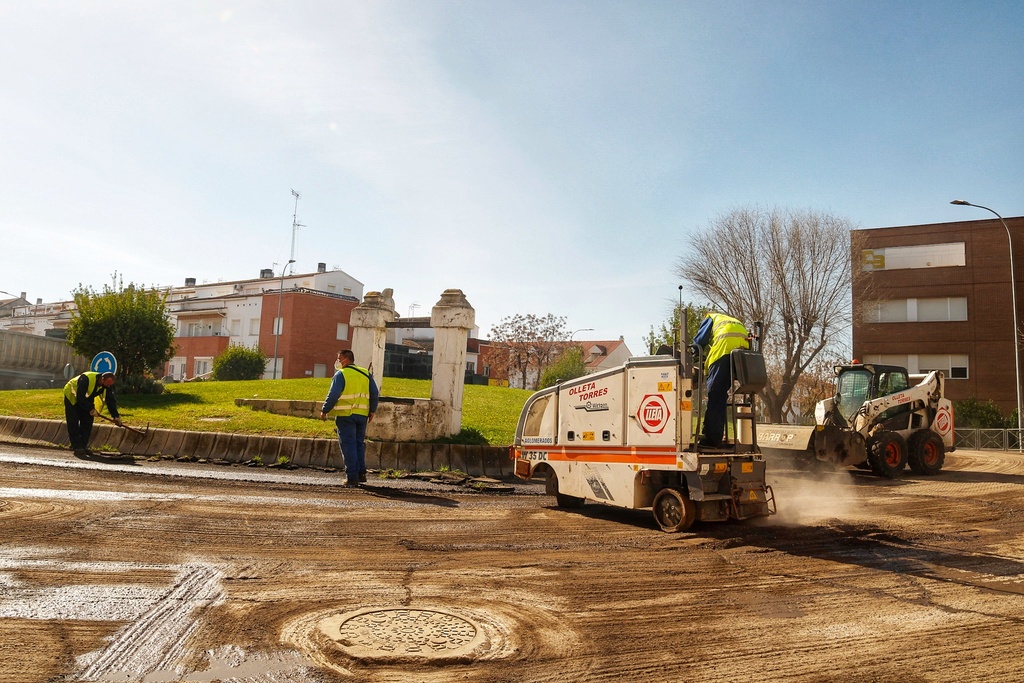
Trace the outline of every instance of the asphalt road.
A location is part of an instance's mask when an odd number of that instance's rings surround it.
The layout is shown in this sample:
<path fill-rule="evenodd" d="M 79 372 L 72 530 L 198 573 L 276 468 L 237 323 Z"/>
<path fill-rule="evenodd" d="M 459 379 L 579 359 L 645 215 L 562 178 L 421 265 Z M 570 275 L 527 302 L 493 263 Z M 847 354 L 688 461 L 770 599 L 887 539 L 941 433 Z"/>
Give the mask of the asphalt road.
<path fill-rule="evenodd" d="M 758 523 L 703 524 L 682 535 L 661 533 L 647 511 L 626 511 L 590 504 L 578 511 L 559 510 L 538 484 L 519 484 L 511 493 L 493 494 L 422 481 L 370 481 L 366 490 L 343 489 L 339 473 L 256 470 L 159 462 L 119 463 L 83 462 L 60 451 L 0 446 L 0 681 L 194 681 L 315 682 L 358 681 L 1018 681 L 1024 626 L 1024 459 L 1013 453 L 950 453 L 942 475 L 886 481 L 856 470 L 816 476 L 770 466 L 780 514 Z"/>

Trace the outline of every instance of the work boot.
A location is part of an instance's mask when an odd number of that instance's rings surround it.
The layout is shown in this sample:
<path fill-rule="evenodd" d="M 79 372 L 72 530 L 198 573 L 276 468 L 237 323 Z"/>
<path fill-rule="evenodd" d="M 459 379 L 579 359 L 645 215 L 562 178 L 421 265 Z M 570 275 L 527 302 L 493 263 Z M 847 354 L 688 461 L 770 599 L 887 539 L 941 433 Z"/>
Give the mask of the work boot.
<path fill-rule="evenodd" d="M 351 488 L 359 488 L 359 482 L 354 479 L 347 479 L 344 483 L 344 487 Z"/>
<path fill-rule="evenodd" d="M 366 471 L 362 471 L 359 475 L 358 480 L 360 482 L 367 482 L 367 475 Z"/>

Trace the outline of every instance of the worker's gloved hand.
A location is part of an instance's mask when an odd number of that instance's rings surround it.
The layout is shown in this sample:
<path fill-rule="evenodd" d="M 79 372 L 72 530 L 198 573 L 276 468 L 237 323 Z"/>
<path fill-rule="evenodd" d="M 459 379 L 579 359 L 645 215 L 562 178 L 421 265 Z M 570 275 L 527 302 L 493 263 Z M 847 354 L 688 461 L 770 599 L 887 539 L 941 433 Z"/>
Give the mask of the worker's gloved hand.
<path fill-rule="evenodd" d="M 327 416 L 327 414 L 322 412 L 321 411 L 320 418 L 322 421 L 326 420 Z"/>
<path fill-rule="evenodd" d="M 114 418 L 114 423 L 119 427 L 123 426 L 122 425 L 122 420 L 119 418 Z"/>
<path fill-rule="evenodd" d="M 89 414 L 93 417 L 99 416 L 96 410 L 95 409 L 91 409 Z"/>

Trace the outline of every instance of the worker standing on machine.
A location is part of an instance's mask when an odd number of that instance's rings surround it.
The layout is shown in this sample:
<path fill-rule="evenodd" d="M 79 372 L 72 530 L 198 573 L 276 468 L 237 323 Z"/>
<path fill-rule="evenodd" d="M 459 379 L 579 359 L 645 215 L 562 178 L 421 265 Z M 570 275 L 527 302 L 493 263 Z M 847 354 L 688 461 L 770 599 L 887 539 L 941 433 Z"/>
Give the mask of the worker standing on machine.
<path fill-rule="evenodd" d="M 63 390 L 65 414 L 70 445 L 76 455 L 80 456 L 92 454 L 88 447 L 94 420 L 98 413 L 96 401 L 98 396 L 109 409 L 114 422 L 118 426 L 122 425 L 112 387 L 115 380 L 114 372 L 93 372 L 89 371 L 69 379 Z"/>
<path fill-rule="evenodd" d="M 707 378 L 707 405 L 704 417 L 702 433 L 699 446 L 718 447 L 722 445 L 725 431 L 728 399 L 728 394 L 731 388 L 732 375 L 730 366 L 731 352 L 735 349 L 749 349 L 749 334 L 744 325 L 737 319 L 721 313 L 708 313 L 694 339 L 694 343 L 704 351 L 705 359 L 705 371 Z"/>

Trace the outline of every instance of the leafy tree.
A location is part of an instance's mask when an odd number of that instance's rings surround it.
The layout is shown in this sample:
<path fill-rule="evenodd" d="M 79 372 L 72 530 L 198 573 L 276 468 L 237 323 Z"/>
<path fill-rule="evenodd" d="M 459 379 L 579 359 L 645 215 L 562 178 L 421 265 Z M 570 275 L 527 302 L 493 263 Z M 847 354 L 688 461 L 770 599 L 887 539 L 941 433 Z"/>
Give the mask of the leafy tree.
<path fill-rule="evenodd" d="M 533 314 L 506 316 L 492 330 L 491 334 L 495 349 L 494 360 L 495 366 L 506 373 L 511 380 L 514 374 L 519 374 L 521 388 L 531 388 L 530 384 L 535 385 L 544 370 L 561 351 L 570 334 L 565 325 L 566 320 L 564 316 L 555 316 L 550 313 L 542 317 Z"/>
<path fill-rule="evenodd" d="M 680 314 L 680 306 L 677 304 L 672 306 L 672 310 L 665 321 L 661 323 L 660 328 L 656 330 L 651 325 L 649 334 L 643 338 L 650 354 L 656 354 L 661 347 L 666 346 L 674 348 L 682 340 L 677 340 L 678 334 Z M 705 305 L 698 305 L 691 302 L 683 302 L 682 307 L 687 313 L 687 339 L 693 340 L 704 318 L 711 309 Z"/>
<path fill-rule="evenodd" d="M 738 208 L 715 218 L 707 229 L 692 234 L 688 247 L 677 263 L 677 274 L 691 289 L 718 309 L 749 323 L 763 322 L 762 343 L 770 381 L 763 394 L 770 421 L 781 422 L 799 379 L 817 357 L 832 346 L 850 326 L 852 312 L 851 291 L 852 277 L 860 277 L 860 271 L 852 267 L 851 253 L 858 253 L 860 236 L 848 219 L 813 210 Z"/>
<path fill-rule="evenodd" d="M 112 285 L 104 285 L 102 293 L 80 284 L 73 294 L 76 309 L 68 326 L 67 339 L 70 346 L 81 355 L 91 358 L 103 350 L 113 353 L 118 363 L 117 374 L 119 379 L 158 371 L 173 356 L 175 328 L 168 318 L 165 309 L 166 294 L 134 283 L 126 286 L 115 272 Z"/>
<path fill-rule="evenodd" d="M 232 344 L 213 360 L 213 372 L 212 376 L 214 380 L 253 380 L 261 378 L 265 370 L 267 357 L 263 350 L 257 347 L 251 348 L 236 344 Z"/>
<path fill-rule="evenodd" d="M 538 388 L 543 389 L 564 381 L 584 376 L 587 370 L 584 358 L 584 351 L 582 346 L 574 343 L 566 346 L 564 351 L 542 374 Z"/>

